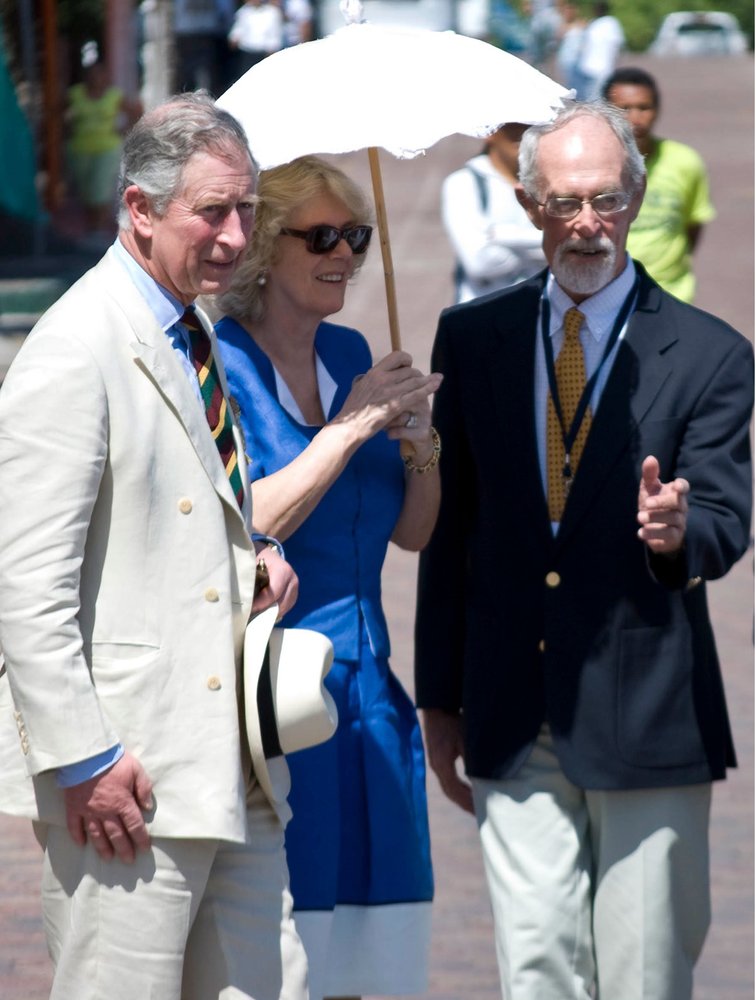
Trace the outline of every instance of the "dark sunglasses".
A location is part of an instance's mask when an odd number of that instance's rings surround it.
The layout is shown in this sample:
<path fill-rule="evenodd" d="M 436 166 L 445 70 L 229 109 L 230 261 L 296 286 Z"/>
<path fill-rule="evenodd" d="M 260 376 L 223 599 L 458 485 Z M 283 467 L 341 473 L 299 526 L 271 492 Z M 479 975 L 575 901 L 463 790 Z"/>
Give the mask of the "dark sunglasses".
<path fill-rule="evenodd" d="M 305 231 L 296 229 L 284 228 L 280 229 L 281 234 L 304 239 L 309 252 L 320 255 L 332 251 L 343 238 L 354 254 L 361 254 L 366 252 L 371 239 L 373 228 L 367 225 L 348 226 L 341 228 L 325 224 L 318 224 Z"/>

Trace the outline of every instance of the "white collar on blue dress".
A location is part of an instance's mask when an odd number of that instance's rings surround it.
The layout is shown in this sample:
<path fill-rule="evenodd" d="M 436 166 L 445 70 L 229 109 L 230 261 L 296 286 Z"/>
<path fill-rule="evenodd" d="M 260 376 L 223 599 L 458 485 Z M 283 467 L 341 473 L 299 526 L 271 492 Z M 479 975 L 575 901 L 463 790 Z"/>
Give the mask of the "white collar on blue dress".
<path fill-rule="evenodd" d="M 316 352 L 316 374 L 321 404 L 326 419 L 332 405 L 337 389 L 337 385 Z M 302 425 L 308 426 L 298 405 L 285 381 L 273 365 L 277 394 L 279 403 L 293 419 Z"/>

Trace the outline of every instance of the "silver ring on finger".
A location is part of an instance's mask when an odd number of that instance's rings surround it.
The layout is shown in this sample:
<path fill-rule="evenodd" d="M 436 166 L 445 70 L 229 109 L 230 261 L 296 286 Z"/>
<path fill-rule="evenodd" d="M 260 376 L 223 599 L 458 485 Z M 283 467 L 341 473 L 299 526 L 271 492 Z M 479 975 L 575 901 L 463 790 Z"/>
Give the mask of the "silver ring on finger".
<path fill-rule="evenodd" d="M 416 413 L 410 413 L 407 418 L 405 423 L 405 427 L 409 429 L 413 429 L 417 426 L 418 420 Z"/>

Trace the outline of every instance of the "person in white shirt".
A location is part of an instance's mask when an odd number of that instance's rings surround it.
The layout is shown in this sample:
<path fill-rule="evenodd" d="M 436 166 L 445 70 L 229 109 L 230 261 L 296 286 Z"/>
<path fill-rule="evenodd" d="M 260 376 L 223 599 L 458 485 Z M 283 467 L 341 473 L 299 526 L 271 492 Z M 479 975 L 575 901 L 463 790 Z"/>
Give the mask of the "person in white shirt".
<path fill-rule="evenodd" d="M 284 16 L 279 4 L 262 0 L 245 0 L 236 13 L 228 37 L 229 47 L 235 51 L 236 71 L 236 79 L 267 56 L 281 49 L 284 43 Z"/>
<path fill-rule="evenodd" d="M 455 301 L 461 302 L 504 288 L 536 273 L 544 264 L 540 235 L 517 200 L 514 186 L 517 181 L 517 160 L 520 141 L 527 125 L 511 122 L 487 138 L 484 150 L 444 180 L 441 198 L 442 220 L 456 256 Z"/>
<path fill-rule="evenodd" d="M 310 0 L 283 0 L 282 7 L 284 18 L 284 45 L 289 46 L 312 40 L 313 34 L 313 9 Z"/>
<path fill-rule="evenodd" d="M 569 89 L 575 89 L 575 73 L 581 52 L 583 33 L 586 27 L 586 22 L 580 14 L 577 4 L 564 2 L 560 6 L 561 20 L 560 39 L 555 57 L 557 73 L 557 79 Z"/>
<path fill-rule="evenodd" d="M 576 90 L 576 99 L 581 100 L 594 100 L 600 96 L 602 85 L 614 69 L 620 51 L 625 43 L 625 36 L 619 20 L 610 13 L 610 5 L 604 1 L 594 4 L 594 18 L 584 30 L 573 84 Z"/>

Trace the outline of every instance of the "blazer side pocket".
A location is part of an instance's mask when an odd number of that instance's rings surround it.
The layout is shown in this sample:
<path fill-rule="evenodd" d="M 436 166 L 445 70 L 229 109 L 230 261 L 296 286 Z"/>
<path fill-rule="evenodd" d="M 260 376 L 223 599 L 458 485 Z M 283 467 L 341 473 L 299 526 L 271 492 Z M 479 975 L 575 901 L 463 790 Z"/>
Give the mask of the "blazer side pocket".
<path fill-rule="evenodd" d="M 692 681 L 693 654 L 690 634 L 661 627 L 648 627 L 622 631 L 617 694 L 617 737 L 619 753 L 628 763 L 645 767 L 670 767 L 691 765 L 704 762 L 706 758 L 695 709 Z"/>

